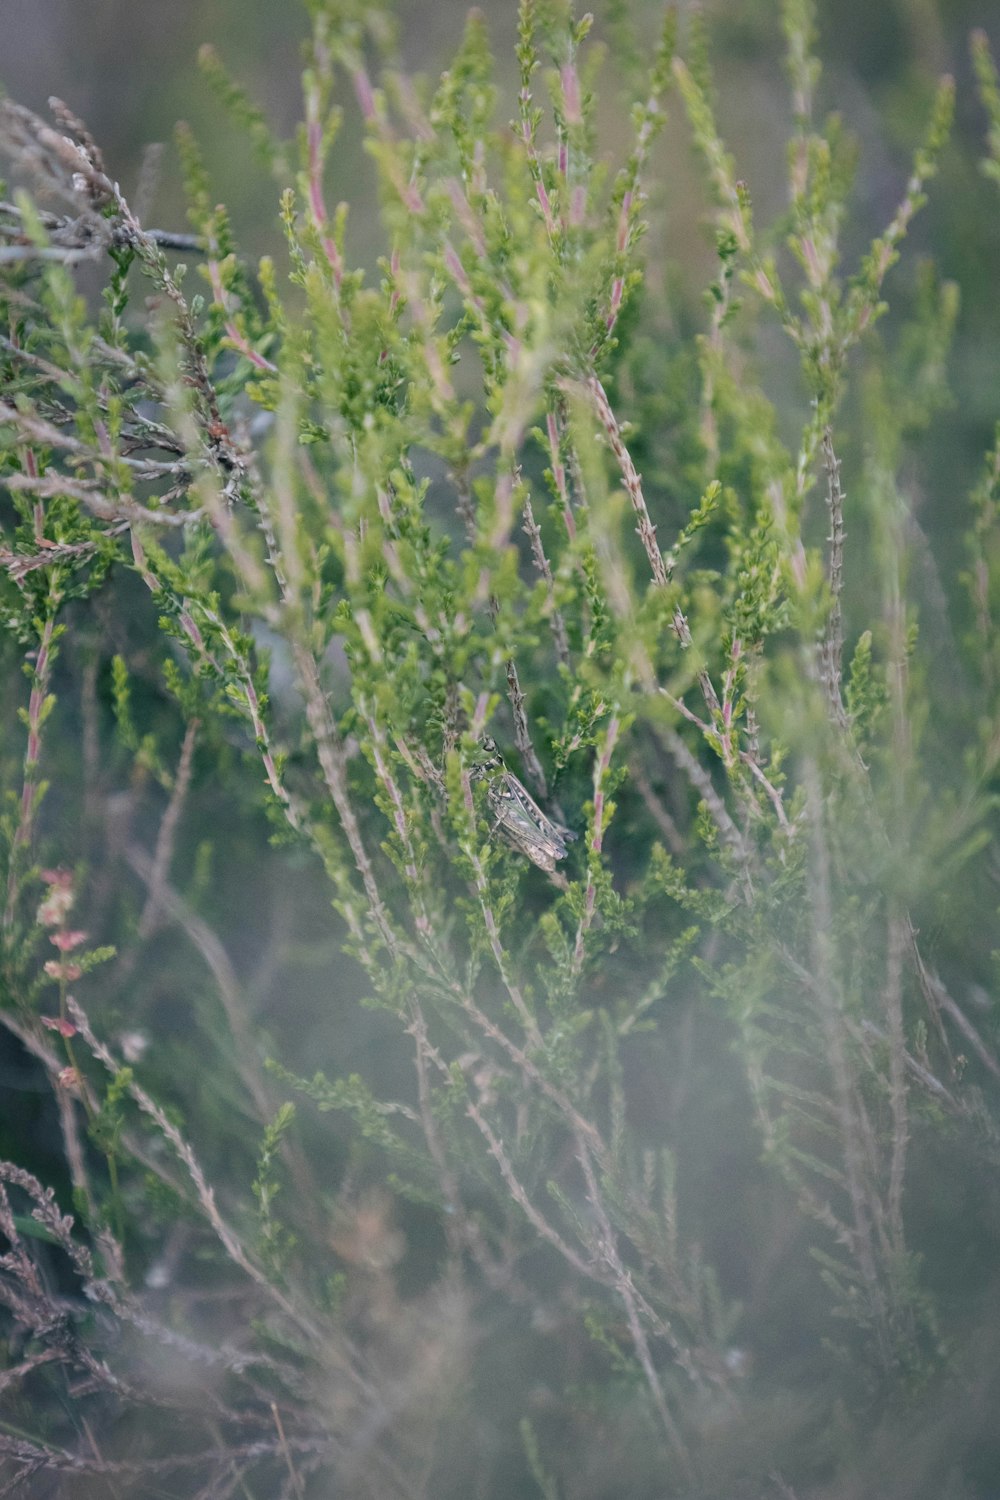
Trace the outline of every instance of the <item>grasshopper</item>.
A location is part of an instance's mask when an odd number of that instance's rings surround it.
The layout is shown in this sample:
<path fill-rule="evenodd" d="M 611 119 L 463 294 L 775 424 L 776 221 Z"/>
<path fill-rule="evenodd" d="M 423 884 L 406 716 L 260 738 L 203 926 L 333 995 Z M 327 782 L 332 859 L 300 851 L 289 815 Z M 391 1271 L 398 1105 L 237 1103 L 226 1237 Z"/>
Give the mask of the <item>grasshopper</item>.
<path fill-rule="evenodd" d="M 472 767 L 472 777 L 477 780 L 488 778 L 487 802 L 496 819 L 493 831 L 499 829 L 511 845 L 542 869 L 551 874 L 555 871 L 556 862 L 567 855 L 567 843 L 577 837 L 572 831 L 548 818 L 542 811 L 518 778 L 508 770 L 493 738 L 486 735 L 480 744 L 488 759 Z"/>

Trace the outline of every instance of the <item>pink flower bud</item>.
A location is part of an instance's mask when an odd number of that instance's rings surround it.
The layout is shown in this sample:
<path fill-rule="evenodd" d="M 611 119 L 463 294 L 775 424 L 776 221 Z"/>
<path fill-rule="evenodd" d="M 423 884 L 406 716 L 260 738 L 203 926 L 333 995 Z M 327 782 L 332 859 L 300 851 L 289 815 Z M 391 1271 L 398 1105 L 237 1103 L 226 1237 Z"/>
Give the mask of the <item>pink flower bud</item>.
<path fill-rule="evenodd" d="M 73 981 L 79 978 L 83 972 L 80 964 L 61 962 L 50 960 L 44 964 L 44 972 L 53 979 Z"/>
<path fill-rule="evenodd" d="M 88 937 L 87 932 L 76 930 L 63 930 L 50 935 L 50 941 L 62 952 L 68 952 L 80 946 Z"/>
<path fill-rule="evenodd" d="M 62 1037 L 69 1038 L 76 1034 L 77 1028 L 73 1023 L 66 1019 L 58 1017 L 46 1017 L 41 1017 L 43 1026 L 50 1030 L 58 1032 Z"/>

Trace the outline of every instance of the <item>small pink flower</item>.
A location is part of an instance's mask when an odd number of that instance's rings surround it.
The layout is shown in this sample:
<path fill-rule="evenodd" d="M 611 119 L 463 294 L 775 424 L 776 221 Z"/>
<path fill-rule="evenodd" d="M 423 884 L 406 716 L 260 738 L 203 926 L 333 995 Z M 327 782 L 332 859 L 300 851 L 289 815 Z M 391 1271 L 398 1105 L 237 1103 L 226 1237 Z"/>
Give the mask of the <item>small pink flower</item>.
<path fill-rule="evenodd" d="M 51 960 L 44 963 L 44 972 L 53 979 L 73 981 L 79 978 L 83 972 L 80 964 L 61 962 Z"/>
<path fill-rule="evenodd" d="M 58 1072 L 57 1079 L 59 1086 L 67 1090 L 79 1088 L 80 1080 L 80 1076 L 77 1069 L 71 1066 L 67 1066 Z"/>
<path fill-rule="evenodd" d="M 80 946 L 88 937 L 87 932 L 76 930 L 64 930 L 50 935 L 50 941 L 62 952 L 68 952 Z"/>
<path fill-rule="evenodd" d="M 41 1017 L 43 1026 L 50 1030 L 58 1032 L 61 1036 L 68 1038 L 76 1035 L 77 1029 L 73 1023 L 66 1019 L 58 1017 L 48 1017 Z"/>
<path fill-rule="evenodd" d="M 51 886 L 47 894 L 38 907 L 37 922 L 44 927 L 57 927 L 65 920 L 74 902 L 74 893 L 71 888 Z"/>
<path fill-rule="evenodd" d="M 48 927 L 56 927 L 63 923 L 75 900 L 75 893 L 73 888 L 74 878 L 72 870 L 64 866 L 52 868 L 39 872 L 49 889 L 38 908 L 37 917 L 39 924 Z"/>

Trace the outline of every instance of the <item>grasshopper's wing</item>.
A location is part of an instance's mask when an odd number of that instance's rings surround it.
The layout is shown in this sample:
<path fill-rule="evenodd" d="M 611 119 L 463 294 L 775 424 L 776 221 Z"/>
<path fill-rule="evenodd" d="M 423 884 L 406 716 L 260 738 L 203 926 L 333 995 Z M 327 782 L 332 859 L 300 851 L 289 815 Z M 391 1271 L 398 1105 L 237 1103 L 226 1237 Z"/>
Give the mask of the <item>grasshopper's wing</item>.
<path fill-rule="evenodd" d="M 515 777 L 508 773 L 490 788 L 488 800 L 497 820 L 497 824 L 511 844 L 538 866 L 551 874 L 555 869 L 556 861 L 565 856 L 567 849 L 555 826 L 547 819 Z"/>
<path fill-rule="evenodd" d="M 557 858 L 562 857 L 567 853 L 565 845 L 576 839 L 576 834 L 571 830 L 549 818 L 539 807 L 520 781 L 508 773 L 507 779 L 513 784 L 512 789 L 527 815 L 533 820 L 541 833 L 554 844 L 563 845 Z"/>

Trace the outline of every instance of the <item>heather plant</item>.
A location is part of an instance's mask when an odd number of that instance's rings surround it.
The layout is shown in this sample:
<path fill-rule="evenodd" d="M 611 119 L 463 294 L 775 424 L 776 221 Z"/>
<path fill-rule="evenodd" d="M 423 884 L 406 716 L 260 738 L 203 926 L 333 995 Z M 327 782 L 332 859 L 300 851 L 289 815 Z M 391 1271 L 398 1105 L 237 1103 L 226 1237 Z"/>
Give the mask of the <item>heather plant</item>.
<path fill-rule="evenodd" d="M 846 250 L 857 152 L 838 118 L 818 119 L 819 66 L 809 0 L 781 6 L 790 94 L 787 205 L 764 227 L 720 129 L 705 35 L 668 9 L 655 41 L 635 34 L 626 5 L 579 18 L 562 0 L 521 0 L 514 91 L 506 94 L 477 14 L 434 83 L 402 69 L 389 15 L 368 5 L 310 0 L 301 129 L 283 142 L 211 51 L 204 69 L 277 185 L 283 251 L 248 264 L 189 131 L 178 131 L 191 231 L 151 229 L 137 216 L 83 122 L 53 100 L 54 125 L 4 100 L 0 128 L 15 185 L 2 207 L 4 785 L 3 1026 L 52 1097 L 31 1130 L 7 1131 L 0 1197 L 8 1369 L 0 1376 L 6 1485 L 38 1493 L 210 1495 L 752 1495 L 989 1493 L 988 1403 L 997 1355 L 971 1335 L 995 1284 L 962 1248 L 989 1236 L 990 1208 L 954 1207 L 957 1176 L 996 1170 L 998 1062 L 987 899 L 998 739 L 993 612 L 999 444 L 969 499 L 967 568 L 942 591 L 963 632 L 943 681 L 939 615 L 919 587 L 913 465 L 949 397 L 947 356 L 959 291 L 927 265 L 901 281 L 903 313 L 883 323 L 907 234 L 946 150 L 955 88 L 939 82 L 894 213 L 856 262 Z M 642 253 L 667 104 L 684 112 L 703 179 L 716 261 L 696 328 L 666 306 Z M 361 124 L 379 194 L 383 256 L 359 267 L 334 163 L 347 111 Z M 972 45 L 988 130 L 986 176 L 1000 177 L 1000 90 L 987 42 Z M 598 91 L 629 95 L 628 138 L 609 151 Z"/>

